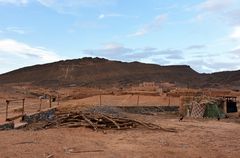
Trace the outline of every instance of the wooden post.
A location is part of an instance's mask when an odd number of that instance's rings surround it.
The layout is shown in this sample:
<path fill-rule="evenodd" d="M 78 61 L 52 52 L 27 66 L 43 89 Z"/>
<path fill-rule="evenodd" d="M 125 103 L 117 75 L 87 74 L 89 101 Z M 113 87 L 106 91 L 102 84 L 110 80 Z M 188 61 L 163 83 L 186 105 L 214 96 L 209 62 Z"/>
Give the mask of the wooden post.
<path fill-rule="evenodd" d="M 49 96 L 49 100 L 50 108 L 52 107 L 52 98 L 53 97 Z"/>
<path fill-rule="evenodd" d="M 137 106 L 139 106 L 139 96 L 138 94 L 137 101 Z"/>
<path fill-rule="evenodd" d="M 170 97 L 169 95 L 168 106 L 170 106 L 171 100 L 170 102 Z"/>
<path fill-rule="evenodd" d="M 59 92 L 57 95 L 57 104 L 59 107 Z"/>
<path fill-rule="evenodd" d="M 57 104 L 59 107 L 59 85 L 60 83 L 58 81 L 57 92 Z"/>
<path fill-rule="evenodd" d="M 100 87 L 99 88 L 99 104 L 101 107 L 102 103 L 102 91 Z"/>
<path fill-rule="evenodd" d="M 25 97 L 22 101 L 22 115 L 24 115 L 25 107 Z"/>
<path fill-rule="evenodd" d="M 227 98 L 224 98 L 224 113 L 227 114 L 227 102 L 228 102 Z"/>
<path fill-rule="evenodd" d="M 8 109 L 10 101 L 6 100 L 6 120 L 7 122 L 8 114 Z"/>
<path fill-rule="evenodd" d="M 42 98 L 40 98 L 39 111 L 41 111 L 42 105 Z"/>
<path fill-rule="evenodd" d="M 102 104 L 102 95 L 100 93 L 100 101 L 99 99 L 100 103 L 99 105 L 101 106 Z"/>

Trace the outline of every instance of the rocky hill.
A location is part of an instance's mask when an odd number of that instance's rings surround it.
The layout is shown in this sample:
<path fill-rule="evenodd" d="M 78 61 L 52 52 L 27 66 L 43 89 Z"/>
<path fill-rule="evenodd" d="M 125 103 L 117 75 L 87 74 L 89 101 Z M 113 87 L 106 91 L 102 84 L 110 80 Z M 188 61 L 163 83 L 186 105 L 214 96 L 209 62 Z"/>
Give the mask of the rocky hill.
<path fill-rule="evenodd" d="M 136 62 L 126 63 L 128 62 L 112 61 L 100 58 L 81 58 L 83 59 L 78 59 L 62 61 L 41 65 L 37 65 L 23 68 L 0 75 L 0 84 L 15 83 L 32 83 L 33 85 L 46 86 L 72 86 L 96 87 L 125 86 L 141 83 L 145 81 L 166 82 L 171 82 L 176 84 L 179 86 L 202 87 L 231 86 L 239 85 L 240 81 L 240 71 L 230 72 L 223 72 L 211 74 L 201 74 L 195 71 L 189 66 L 183 65 L 163 66 L 152 64 L 147 64 Z"/>

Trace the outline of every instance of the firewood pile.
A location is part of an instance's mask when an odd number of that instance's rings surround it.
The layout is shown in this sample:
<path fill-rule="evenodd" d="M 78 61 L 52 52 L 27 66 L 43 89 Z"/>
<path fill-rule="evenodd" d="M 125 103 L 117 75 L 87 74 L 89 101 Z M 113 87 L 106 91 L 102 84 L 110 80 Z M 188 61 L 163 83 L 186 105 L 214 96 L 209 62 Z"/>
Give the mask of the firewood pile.
<path fill-rule="evenodd" d="M 139 127 L 143 127 L 152 130 L 160 130 L 168 132 L 177 132 L 175 131 L 177 130 L 168 128 L 168 129 L 160 127 L 160 126 L 155 124 L 139 121 L 137 120 L 124 117 L 120 117 L 112 116 L 108 114 L 98 113 L 93 113 L 78 111 L 80 112 L 61 112 L 59 111 L 53 120 L 49 122 L 44 122 L 35 124 L 35 129 L 41 129 L 56 128 L 61 127 L 72 128 L 85 127 L 90 128 L 96 131 L 100 129 L 104 130 L 111 129 L 123 130 L 135 128 Z M 34 129 L 34 125 L 30 125 L 28 129 Z"/>

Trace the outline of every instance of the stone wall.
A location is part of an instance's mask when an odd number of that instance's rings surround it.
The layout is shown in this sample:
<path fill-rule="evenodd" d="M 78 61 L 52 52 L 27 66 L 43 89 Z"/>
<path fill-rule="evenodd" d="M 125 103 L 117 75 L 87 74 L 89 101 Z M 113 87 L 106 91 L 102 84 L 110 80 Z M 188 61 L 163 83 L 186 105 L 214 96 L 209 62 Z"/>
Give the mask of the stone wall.
<path fill-rule="evenodd" d="M 124 112 L 133 113 L 140 114 L 144 114 L 161 113 L 178 113 L 179 111 L 179 106 L 129 106 L 125 107 L 117 107 L 123 110 Z"/>
<path fill-rule="evenodd" d="M 53 108 L 43 111 L 27 115 L 24 115 L 22 119 L 22 121 L 29 123 L 32 123 L 40 121 L 49 121 L 53 119 L 56 111 L 56 108 Z"/>

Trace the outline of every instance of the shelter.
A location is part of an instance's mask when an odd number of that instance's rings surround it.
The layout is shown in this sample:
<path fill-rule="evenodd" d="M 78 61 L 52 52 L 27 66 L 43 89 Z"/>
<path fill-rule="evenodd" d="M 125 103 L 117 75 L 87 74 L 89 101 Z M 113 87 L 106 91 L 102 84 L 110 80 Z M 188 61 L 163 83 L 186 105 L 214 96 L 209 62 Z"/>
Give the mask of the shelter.
<path fill-rule="evenodd" d="M 233 113 L 238 112 L 237 103 L 237 97 L 233 96 L 227 96 L 223 97 L 225 101 L 224 110 L 225 113 Z"/>

